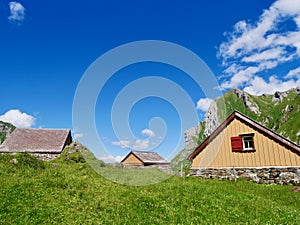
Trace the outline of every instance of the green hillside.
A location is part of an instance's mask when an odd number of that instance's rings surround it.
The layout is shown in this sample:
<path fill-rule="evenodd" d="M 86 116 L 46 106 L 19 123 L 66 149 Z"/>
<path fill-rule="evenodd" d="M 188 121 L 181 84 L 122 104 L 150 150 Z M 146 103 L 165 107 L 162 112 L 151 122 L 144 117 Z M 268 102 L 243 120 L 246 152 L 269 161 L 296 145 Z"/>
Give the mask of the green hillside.
<path fill-rule="evenodd" d="M 174 176 L 167 180 L 153 185 L 140 187 L 121 185 L 105 179 L 98 174 L 89 166 L 78 152 L 69 148 L 64 151 L 62 157 L 50 162 L 39 161 L 28 154 L 6 155 L 0 155 L 0 224 L 146 224 L 300 224 L 300 196 L 297 187 L 278 185 L 271 185 L 257 184 L 241 180 L 233 181 L 223 181 L 197 178 L 193 177 L 183 178 Z"/>
<path fill-rule="evenodd" d="M 247 101 L 251 104 L 256 106 L 259 113 L 251 111 L 250 109 L 245 106 L 243 99 L 238 97 L 235 89 L 228 92 L 221 98 L 216 100 L 217 104 L 224 99 L 225 107 L 225 117 L 229 116 L 234 110 L 237 110 L 253 119 L 279 134 L 299 144 L 300 142 L 300 93 L 296 89 L 292 89 L 286 92 L 277 94 L 282 96 L 281 101 L 279 98 L 273 97 L 276 95 L 270 95 L 254 96 L 244 92 L 247 97 Z"/>

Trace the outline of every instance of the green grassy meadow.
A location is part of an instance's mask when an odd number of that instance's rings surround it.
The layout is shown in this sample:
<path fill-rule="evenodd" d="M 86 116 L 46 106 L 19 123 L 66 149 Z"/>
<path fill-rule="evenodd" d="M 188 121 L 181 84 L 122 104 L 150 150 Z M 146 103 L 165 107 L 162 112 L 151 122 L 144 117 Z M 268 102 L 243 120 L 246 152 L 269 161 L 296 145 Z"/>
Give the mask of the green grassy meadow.
<path fill-rule="evenodd" d="M 202 179 L 192 177 L 182 178 L 175 176 L 156 184 L 145 186 L 131 186 L 121 185 L 105 179 L 97 173 L 83 160 L 66 160 L 58 159 L 51 162 L 43 162 L 35 159 L 28 155 L 18 155 L 14 156 L 0 155 L 0 224 L 144 224 L 300 224 L 300 192 L 291 192 L 291 186 L 268 185 L 258 184 L 241 180 L 235 181 L 225 181 Z M 12 160 L 13 156 L 19 162 L 14 164 Z"/>

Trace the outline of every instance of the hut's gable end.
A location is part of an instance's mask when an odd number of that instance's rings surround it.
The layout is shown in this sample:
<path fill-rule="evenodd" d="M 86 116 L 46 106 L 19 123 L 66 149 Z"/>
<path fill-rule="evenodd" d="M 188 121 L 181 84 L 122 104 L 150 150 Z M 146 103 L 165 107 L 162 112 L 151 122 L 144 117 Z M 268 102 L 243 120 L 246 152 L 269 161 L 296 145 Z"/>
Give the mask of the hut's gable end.
<path fill-rule="evenodd" d="M 213 168 L 228 167 L 257 167 L 280 166 L 300 166 L 300 159 L 299 152 L 291 150 L 284 142 L 277 138 L 276 134 L 267 132 L 259 127 L 262 125 L 255 124 L 253 127 L 253 121 L 248 122 L 238 117 L 237 118 L 233 118 L 224 125 L 221 130 L 209 140 L 207 142 L 198 153 L 193 155 L 192 162 L 192 168 L 198 168 L 209 167 Z M 248 143 L 243 143 L 243 141 L 247 142 L 248 139 Z"/>
<path fill-rule="evenodd" d="M 132 151 L 120 162 L 124 165 L 142 165 L 146 166 L 158 164 L 168 164 L 168 162 L 157 153 L 155 152 L 136 151 Z"/>
<path fill-rule="evenodd" d="M 139 159 L 131 152 L 122 162 L 123 165 L 144 165 L 144 163 Z"/>

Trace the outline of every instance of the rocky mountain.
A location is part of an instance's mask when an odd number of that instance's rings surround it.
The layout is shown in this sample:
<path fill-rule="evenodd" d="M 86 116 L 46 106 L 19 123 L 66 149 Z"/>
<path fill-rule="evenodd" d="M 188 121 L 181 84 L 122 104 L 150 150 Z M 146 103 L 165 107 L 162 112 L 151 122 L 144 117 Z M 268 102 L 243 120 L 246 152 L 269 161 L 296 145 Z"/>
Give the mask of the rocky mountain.
<path fill-rule="evenodd" d="M 285 92 L 276 92 L 272 95 L 253 96 L 245 92 L 238 89 L 234 89 L 226 93 L 223 97 L 225 107 L 222 109 L 218 109 L 218 114 L 223 111 L 226 117 L 230 115 L 233 110 L 237 110 L 251 118 L 259 122 L 270 129 L 283 136 L 300 145 L 300 87 L 297 88 L 291 89 Z M 216 100 L 217 104 L 222 101 L 222 98 Z"/>
<path fill-rule="evenodd" d="M 1 121 L 0 122 L 0 144 L 2 144 L 6 138 L 16 127 L 9 123 L 8 123 Z"/>
<path fill-rule="evenodd" d="M 260 123 L 279 134 L 300 145 L 300 87 L 297 88 L 291 89 L 285 92 L 276 92 L 272 95 L 255 96 L 239 89 L 230 90 L 221 97 L 213 101 L 206 113 L 204 121 L 199 123 L 199 125 L 190 129 L 185 132 L 186 145 L 184 150 L 177 155 L 171 162 L 176 165 L 182 161 L 186 160 L 187 156 L 208 136 L 235 110 L 237 110 Z"/>

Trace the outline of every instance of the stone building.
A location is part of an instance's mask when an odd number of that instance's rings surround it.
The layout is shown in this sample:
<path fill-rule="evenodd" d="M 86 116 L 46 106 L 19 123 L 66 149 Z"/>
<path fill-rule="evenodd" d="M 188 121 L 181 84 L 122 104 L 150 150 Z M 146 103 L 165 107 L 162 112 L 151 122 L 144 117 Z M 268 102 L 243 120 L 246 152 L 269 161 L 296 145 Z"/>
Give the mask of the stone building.
<path fill-rule="evenodd" d="M 29 153 L 41 159 L 46 160 L 51 160 L 59 156 L 66 145 L 72 143 L 71 131 L 66 129 L 43 129 L 21 128 L 16 128 L 7 138 L 4 142 L 0 147 L 0 153 Z"/>

